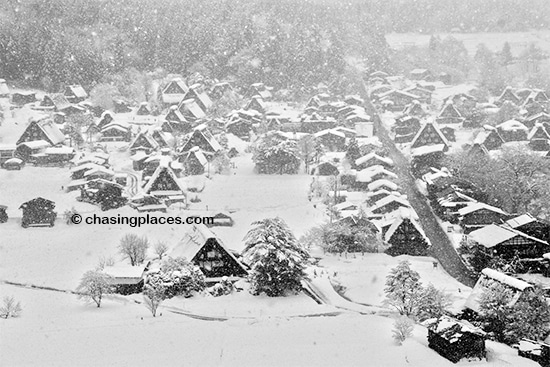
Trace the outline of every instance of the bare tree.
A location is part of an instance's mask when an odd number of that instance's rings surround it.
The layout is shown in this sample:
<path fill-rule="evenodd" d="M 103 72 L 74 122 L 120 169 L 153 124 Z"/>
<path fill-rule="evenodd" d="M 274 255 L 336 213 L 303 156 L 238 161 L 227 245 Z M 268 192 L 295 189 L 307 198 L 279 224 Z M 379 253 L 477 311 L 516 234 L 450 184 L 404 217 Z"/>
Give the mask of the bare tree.
<path fill-rule="evenodd" d="M 113 266 L 115 263 L 115 259 L 114 261 L 113 257 L 107 257 L 103 256 L 99 258 L 97 267 L 95 269 L 99 271 L 104 270 L 105 266 Z"/>
<path fill-rule="evenodd" d="M 159 257 L 160 260 L 162 260 L 162 257 L 167 253 L 168 249 L 168 245 L 164 242 L 159 241 L 155 246 L 155 252 Z"/>
<path fill-rule="evenodd" d="M 15 301 L 14 297 L 6 296 L 3 300 L 3 304 L 0 308 L 0 317 L 6 319 L 10 317 L 18 317 L 20 314 L 22 309 L 20 303 Z"/>
<path fill-rule="evenodd" d="M 85 273 L 82 278 L 80 284 L 76 290 L 79 298 L 84 300 L 88 302 L 92 301 L 96 304 L 98 308 L 101 306 L 102 299 L 105 294 L 112 293 L 112 287 L 109 281 L 110 277 L 106 274 L 100 271 L 93 270 Z"/>
<path fill-rule="evenodd" d="M 149 243 L 148 239 L 144 236 L 140 237 L 135 234 L 131 233 L 126 235 L 120 240 L 119 250 L 125 259 L 129 259 L 132 266 L 135 266 L 143 263 L 146 257 L 147 250 L 149 247 Z"/>

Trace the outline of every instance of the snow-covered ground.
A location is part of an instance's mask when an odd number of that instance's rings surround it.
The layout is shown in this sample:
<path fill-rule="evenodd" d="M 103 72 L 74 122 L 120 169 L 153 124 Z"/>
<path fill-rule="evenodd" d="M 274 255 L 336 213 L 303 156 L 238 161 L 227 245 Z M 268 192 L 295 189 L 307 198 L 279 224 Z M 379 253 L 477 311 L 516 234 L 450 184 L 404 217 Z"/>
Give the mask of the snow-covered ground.
<path fill-rule="evenodd" d="M 27 166 L 20 171 L 0 171 L 0 204 L 8 205 L 9 222 L 0 225 L 0 297 L 13 296 L 22 303 L 23 311 L 20 318 L 1 320 L 0 345 L 0 366 L 136 366 L 140 365 L 301 366 L 401 366 L 452 365 L 427 346 L 427 329 L 417 326 L 412 337 L 401 346 L 395 345 L 391 335 L 393 319 L 382 314 L 366 315 L 360 313 L 365 307 L 340 299 L 328 287 L 327 278 L 311 280 L 328 296 L 328 304 L 319 305 L 303 294 L 281 298 L 255 297 L 245 291 L 217 298 L 200 295 L 189 299 L 175 298 L 165 302 L 159 310 L 159 317 L 153 318 L 138 295 L 106 297 L 101 308 L 85 304 L 69 291 L 76 288 L 82 274 L 96 266 L 99 258 L 112 256 L 119 260 L 116 248 L 121 237 L 129 232 L 147 236 L 152 243 L 160 241 L 175 245 L 182 237 L 186 225 L 150 225 L 134 228 L 124 225 L 68 225 L 60 218 L 63 211 L 74 207 L 83 215 L 138 215 L 129 207 L 103 212 L 95 206 L 76 201 L 77 192 L 67 193 L 60 189 L 69 182 L 69 168 L 46 168 Z M 243 246 L 243 238 L 253 221 L 276 216 L 283 218 L 297 237 L 326 218 L 322 208 L 315 208 L 307 198 L 311 175 L 258 175 L 254 173 L 250 153 L 243 153 L 233 160 L 236 166 L 229 175 L 214 175 L 210 178 L 180 178 L 184 186 L 204 186 L 204 190 L 196 194 L 202 201 L 191 206 L 196 210 L 230 210 L 236 224 L 232 227 L 213 228 L 228 247 L 240 251 Z M 353 301 L 376 306 L 366 309 L 377 311 L 382 302 L 384 278 L 400 259 L 381 254 L 352 257 L 325 256 L 320 263 L 324 275 L 345 287 L 345 296 Z M 54 228 L 21 228 L 19 204 L 40 195 L 57 203 L 58 219 Z M 434 269 L 430 258 L 409 258 L 425 284 L 431 283 L 450 293 L 457 308 L 470 291 L 439 268 Z M 488 343 L 490 360 L 469 365 L 509 366 L 535 365 L 518 357 L 513 349 Z M 0 128 L 2 143 L 14 143 L 33 111 L 16 111 L 15 119 L 9 118 Z M 111 155 L 110 160 L 116 171 L 130 171 L 129 154 L 116 144 L 106 144 Z M 66 290 L 62 292 L 10 285 L 1 282 L 7 281 Z M 230 137 L 230 144 L 243 152 L 246 144 Z M 177 205 L 171 207 L 166 215 L 186 215 Z"/>

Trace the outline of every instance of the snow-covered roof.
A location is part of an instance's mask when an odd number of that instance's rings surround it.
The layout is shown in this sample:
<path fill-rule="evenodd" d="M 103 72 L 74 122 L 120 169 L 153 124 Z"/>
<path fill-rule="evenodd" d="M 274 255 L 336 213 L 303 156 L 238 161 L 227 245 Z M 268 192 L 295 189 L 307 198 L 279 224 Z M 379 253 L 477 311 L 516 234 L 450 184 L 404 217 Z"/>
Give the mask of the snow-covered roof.
<path fill-rule="evenodd" d="M 338 136 L 342 138 L 345 138 L 345 134 L 342 132 L 338 130 L 334 129 L 327 129 L 318 132 L 314 134 L 314 137 L 320 137 L 326 135 L 334 135 Z"/>
<path fill-rule="evenodd" d="M 504 223 L 514 229 L 529 223 L 535 222 L 538 220 L 537 219 L 528 213 L 527 213 L 511 219 L 510 219 Z"/>
<path fill-rule="evenodd" d="M 394 173 L 385 169 L 382 165 L 375 165 L 362 170 L 357 172 L 356 179 L 357 182 L 371 182 L 375 176 L 382 174 L 382 175 L 396 179 L 399 177 Z"/>
<path fill-rule="evenodd" d="M 489 268 L 482 269 L 482 274 L 501 283 L 522 291 L 528 288 L 534 288 L 531 284 L 516 278 L 509 276 L 505 274 Z"/>
<path fill-rule="evenodd" d="M 36 140 L 34 141 L 29 141 L 18 144 L 20 145 L 24 145 L 31 149 L 37 149 L 49 147 L 52 145 L 50 143 L 44 140 Z"/>
<path fill-rule="evenodd" d="M 383 187 L 387 187 L 393 191 L 397 191 L 399 187 L 398 186 L 398 185 L 393 182 L 386 179 L 379 179 L 368 184 L 367 188 L 368 187 L 369 191 L 375 191 Z"/>
<path fill-rule="evenodd" d="M 550 139 L 550 136 L 544 125 L 541 123 L 536 123 L 528 135 L 527 138 L 529 140 L 533 139 L 536 135 L 537 134 L 542 134 L 542 136 L 546 139 Z"/>
<path fill-rule="evenodd" d="M 103 167 L 100 165 L 92 162 L 88 162 L 88 163 L 81 164 L 70 169 L 70 172 L 73 173 L 78 172 L 84 170 L 97 169 Z"/>
<path fill-rule="evenodd" d="M 155 171 L 143 189 L 144 192 L 152 194 L 153 193 L 152 189 L 153 185 L 159 177 L 162 172 L 166 170 L 167 173 L 173 180 L 179 189 L 180 193 L 184 191 L 183 187 L 182 187 L 173 171 L 169 166 L 160 164 L 156 169 Z"/>
<path fill-rule="evenodd" d="M 389 204 L 395 202 L 399 204 L 401 204 L 401 206 L 410 208 L 410 204 L 404 195 L 400 196 L 388 195 L 378 200 L 374 205 L 369 208 L 369 212 L 374 212 L 379 209 L 384 207 Z"/>
<path fill-rule="evenodd" d="M 396 211 L 398 213 L 390 227 L 387 231 L 384 237 L 385 241 L 389 241 L 392 237 L 396 230 L 397 230 L 404 220 L 409 220 L 410 222 L 421 235 L 425 238 L 426 242 L 430 242 L 429 241 L 419 223 L 415 217 L 418 217 L 414 214 L 414 210 L 411 208 L 407 208 L 403 207 Z"/>
<path fill-rule="evenodd" d="M 102 166 L 98 166 L 91 169 L 90 169 L 84 173 L 84 177 L 87 177 L 95 174 L 100 173 L 112 176 L 114 176 L 115 172 L 109 169 Z"/>
<path fill-rule="evenodd" d="M 506 121 L 496 126 L 499 128 L 502 130 L 507 131 L 512 131 L 521 130 L 528 131 L 528 129 L 525 125 L 518 121 L 513 119 Z"/>
<path fill-rule="evenodd" d="M 434 145 L 426 145 L 411 149 L 411 155 L 414 157 L 420 156 L 433 153 L 440 152 L 444 152 L 447 145 L 443 144 L 436 144 Z"/>
<path fill-rule="evenodd" d="M 482 337 L 487 334 L 481 329 L 464 320 L 459 320 L 453 319 L 448 316 L 442 316 L 438 319 L 434 319 L 426 320 L 425 323 L 429 325 L 430 330 L 436 333 L 441 337 L 445 339 L 452 344 L 458 342 L 463 334 L 466 333 L 474 334 Z"/>
<path fill-rule="evenodd" d="M 515 237 L 523 237 L 532 241 L 540 243 L 545 245 L 549 245 L 546 242 L 513 229 L 502 225 L 491 224 L 482 228 L 478 229 L 474 231 L 469 234 L 470 238 L 481 245 L 487 248 L 491 248 Z"/>
<path fill-rule="evenodd" d="M 462 216 L 472 213 L 476 211 L 484 209 L 498 213 L 504 215 L 508 214 L 501 209 L 484 203 L 479 202 L 475 202 L 470 204 L 463 208 L 459 209 L 458 213 L 461 217 Z"/>
<path fill-rule="evenodd" d="M 49 147 L 45 149 L 44 153 L 47 154 L 74 154 L 75 152 L 74 148 L 65 146 L 61 146 L 63 147 Z"/>
<path fill-rule="evenodd" d="M 390 166 L 391 166 L 395 165 L 392 159 L 388 157 L 384 157 L 379 155 L 374 152 L 371 152 L 357 159 L 355 162 L 356 165 L 361 165 L 372 160 L 379 161 L 386 164 Z"/>

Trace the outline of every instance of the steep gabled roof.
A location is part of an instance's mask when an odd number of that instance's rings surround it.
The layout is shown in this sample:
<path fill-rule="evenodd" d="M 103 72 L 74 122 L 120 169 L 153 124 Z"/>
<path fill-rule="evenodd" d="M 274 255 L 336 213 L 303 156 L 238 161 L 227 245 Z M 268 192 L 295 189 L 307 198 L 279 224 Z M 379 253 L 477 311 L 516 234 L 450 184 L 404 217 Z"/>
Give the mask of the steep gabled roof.
<path fill-rule="evenodd" d="M 543 124 L 541 123 L 536 123 L 532 130 L 529 133 L 527 138 L 528 140 L 539 139 L 543 139 L 550 140 L 550 135 Z"/>
<path fill-rule="evenodd" d="M 375 162 L 380 162 L 384 164 L 389 166 L 393 166 L 394 164 L 393 160 L 388 157 L 383 157 L 379 155 L 374 152 L 371 152 L 367 154 L 357 159 L 356 158 L 355 164 L 357 165 L 361 165 L 370 161 Z"/>
<path fill-rule="evenodd" d="M 213 239 L 225 253 L 227 255 L 233 260 L 244 273 L 248 273 L 243 266 L 236 258 L 233 254 L 224 244 L 218 236 L 203 224 L 194 224 L 191 228 L 187 230 L 182 239 L 170 252 L 169 255 L 174 258 L 178 257 L 182 257 L 189 261 L 193 261 L 202 248 L 207 244 L 208 240 Z"/>
<path fill-rule="evenodd" d="M 440 112 L 438 116 L 439 118 L 444 117 L 453 117 L 460 118 L 462 117 L 461 113 L 457 110 L 453 103 L 449 101 L 450 102 L 446 103 Z"/>
<path fill-rule="evenodd" d="M 399 214 L 395 217 L 393 222 L 387 231 L 384 236 L 384 239 L 387 243 L 391 239 L 395 232 L 401 225 L 407 219 L 414 227 L 423 238 L 428 242 L 429 241 L 419 223 L 415 217 L 418 217 L 414 214 L 414 210 L 411 208 L 407 208 L 403 207 L 396 211 Z"/>
<path fill-rule="evenodd" d="M 87 98 L 88 96 L 87 92 L 84 89 L 81 85 L 72 85 L 67 87 L 66 86 L 65 96 L 80 98 Z"/>
<path fill-rule="evenodd" d="M 166 181 L 161 184 L 166 185 L 171 185 L 177 190 L 168 190 L 170 191 L 179 191 L 183 194 L 184 190 L 178 181 L 176 176 L 172 169 L 166 165 L 160 164 L 155 171 L 143 189 L 146 194 L 149 194 L 153 191 L 164 191 L 162 190 L 157 190 L 156 184 L 157 186 L 161 183 L 156 181 L 161 180 Z"/>
<path fill-rule="evenodd" d="M 389 189 L 393 191 L 397 191 L 399 189 L 398 185 L 393 182 L 386 179 L 379 179 L 368 184 L 368 187 L 369 191 L 375 191 L 383 187 L 389 188 Z"/>
<path fill-rule="evenodd" d="M 428 145 L 444 144 L 447 148 L 450 145 L 448 140 L 435 123 L 431 122 L 426 122 L 417 133 L 413 139 L 411 144 L 411 148 L 416 148 L 426 144 L 420 144 L 422 143 L 420 139 L 426 134 L 427 134 L 431 144 L 427 144 Z"/>
<path fill-rule="evenodd" d="M 501 209 L 484 203 L 476 202 L 471 204 L 470 204 L 463 208 L 459 209 L 458 213 L 461 217 L 462 216 L 481 210 L 487 210 L 495 212 L 503 215 L 507 215 L 508 214 Z"/>

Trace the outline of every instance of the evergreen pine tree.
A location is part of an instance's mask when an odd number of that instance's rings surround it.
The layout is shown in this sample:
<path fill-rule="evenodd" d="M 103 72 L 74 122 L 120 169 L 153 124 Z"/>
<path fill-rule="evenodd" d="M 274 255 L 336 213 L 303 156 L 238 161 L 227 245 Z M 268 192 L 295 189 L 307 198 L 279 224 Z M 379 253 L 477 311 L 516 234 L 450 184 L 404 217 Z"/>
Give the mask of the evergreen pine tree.
<path fill-rule="evenodd" d="M 355 169 L 357 166 L 355 162 L 357 159 L 361 157 L 361 152 L 357 142 L 355 138 L 351 139 L 346 151 L 346 158 L 350 164 L 351 168 Z"/>
<path fill-rule="evenodd" d="M 510 44 L 507 42 L 505 42 L 503 46 L 503 48 L 501 52 L 500 57 L 502 65 L 509 65 L 513 60 L 513 56 L 512 56 Z"/>
<path fill-rule="evenodd" d="M 533 291 L 525 292 L 514 306 L 508 317 L 506 324 L 506 341 L 510 344 L 517 343 L 520 339 L 525 338 L 536 340 L 544 340 L 550 331 L 550 306 L 546 300 L 541 288 L 537 288 Z"/>

